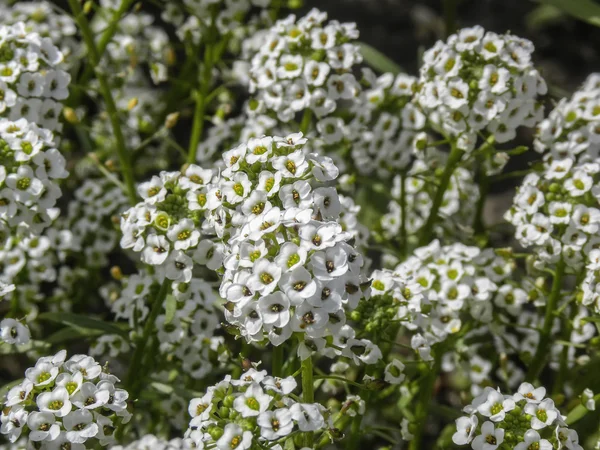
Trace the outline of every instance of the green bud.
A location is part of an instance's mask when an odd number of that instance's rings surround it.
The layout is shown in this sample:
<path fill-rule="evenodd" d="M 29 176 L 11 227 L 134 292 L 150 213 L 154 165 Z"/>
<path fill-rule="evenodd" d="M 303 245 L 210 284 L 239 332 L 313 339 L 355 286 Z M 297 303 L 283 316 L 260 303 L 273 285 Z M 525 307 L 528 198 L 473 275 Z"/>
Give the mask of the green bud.
<path fill-rule="evenodd" d="M 218 411 L 221 418 L 228 418 L 230 413 L 230 409 L 224 406 L 221 406 Z"/>
<path fill-rule="evenodd" d="M 215 425 L 211 426 L 209 426 L 208 431 L 208 433 L 214 441 L 216 441 L 221 438 L 224 432 L 223 429 Z"/>

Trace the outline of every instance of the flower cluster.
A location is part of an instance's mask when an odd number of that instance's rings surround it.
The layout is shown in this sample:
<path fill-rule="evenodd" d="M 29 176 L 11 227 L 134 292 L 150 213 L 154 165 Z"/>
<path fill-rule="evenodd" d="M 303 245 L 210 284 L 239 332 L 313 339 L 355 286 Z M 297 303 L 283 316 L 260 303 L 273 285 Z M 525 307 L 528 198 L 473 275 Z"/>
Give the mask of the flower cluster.
<path fill-rule="evenodd" d="M 505 214 L 505 218 L 515 226 L 517 239 L 522 246 L 535 248 L 537 256 L 535 263 L 536 267 L 542 267 L 547 264 L 555 264 L 561 260 L 574 269 L 581 268 L 587 262 L 587 257 L 600 241 L 598 234 L 600 227 L 600 188 L 598 184 L 600 177 L 600 164 L 593 162 L 577 164 L 568 157 L 561 160 L 554 160 L 545 166 L 543 172 L 527 174 L 515 196 L 512 208 Z"/>
<path fill-rule="evenodd" d="M 521 126 L 533 126 L 541 120 L 544 110 L 537 98 L 547 92 L 546 84 L 532 64 L 533 43 L 513 35 L 499 35 L 485 30 L 479 26 L 463 29 L 449 37 L 446 42 L 438 41 L 432 48 L 425 52 L 420 70 L 419 87 L 415 100 L 433 124 L 437 125 L 443 134 L 457 139 L 457 147 L 470 152 L 474 147 L 479 133 L 485 132 L 493 135 L 498 143 L 506 142 L 516 137 L 516 129 Z"/>
<path fill-rule="evenodd" d="M 371 300 L 364 302 L 359 312 L 371 329 L 391 319 L 403 321 L 405 327 L 413 332 L 411 346 L 425 360 L 431 360 L 431 346 L 444 340 L 460 331 L 466 322 L 488 323 L 492 320 L 494 306 L 516 317 L 527 300 L 527 293 L 521 289 L 506 283 L 514 268 L 513 260 L 496 255 L 492 249 L 481 250 L 477 247 L 471 247 L 460 244 L 443 246 L 436 240 L 427 246 L 416 249 L 413 255 L 393 270 L 377 270 L 372 275 Z"/>
<path fill-rule="evenodd" d="M 356 170 L 361 174 L 368 174 L 375 172 L 380 176 L 388 177 L 390 174 L 407 168 L 417 150 L 416 143 L 425 137 L 421 131 L 425 126 L 426 118 L 411 100 L 417 85 L 417 78 L 404 74 L 399 74 L 395 77 L 389 72 L 378 77 L 369 69 L 364 68 L 362 81 L 363 89 L 362 96 L 350 107 L 353 113 L 351 122 L 347 125 L 343 122 L 336 124 L 335 133 L 350 139 L 351 156 Z M 339 146 L 338 140 L 332 139 L 332 135 L 324 135 L 323 140 L 327 143 Z"/>
<path fill-rule="evenodd" d="M 456 420 L 457 430 L 452 439 L 456 445 L 470 445 L 475 450 L 494 450 L 500 448 L 512 448 L 516 450 L 542 449 L 546 450 L 566 448 L 573 450 L 583 450 L 576 431 L 568 428 L 561 413 L 556 407 L 552 399 L 546 397 L 546 390 L 543 386 L 536 388 L 528 383 L 522 383 L 514 395 L 504 395 L 498 390 L 488 387 L 463 410 L 469 415 Z"/>
<path fill-rule="evenodd" d="M 302 333 L 306 339 L 300 350 L 303 358 L 325 346 L 325 335 L 338 337 L 346 322 L 344 308 L 354 309 L 364 294 L 362 272 L 363 258 L 349 243 L 351 233 L 343 231 L 338 221 L 342 208 L 336 189 L 330 186 L 338 174 L 338 169 L 329 158 L 305 153 L 302 148 L 307 140 L 297 133 L 286 138 L 258 137 L 223 154 L 227 168 L 222 172 L 221 191 L 224 204 L 230 205 L 228 215 L 233 226 L 224 264 L 225 270 L 220 290 L 221 296 L 227 300 L 226 317 L 229 322 L 239 327 L 246 340 L 259 342 L 267 338 L 273 345 L 279 345 L 290 338 L 294 332 Z M 358 342 L 353 335 L 342 344 L 345 356 L 354 357 L 351 348 Z M 368 350 L 360 357 L 366 362 L 377 358 L 378 350 L 367 342 Z"/>
<path fill-rule="evenodd" d="M 204 396 L 191 400 L 188 410 L 192 418 L 183 440 L 193 448 L 215 447 L 220 450 L 246 450 L 263 443 L 274 449 L 287 448 L 285 443 L 291 435 L 324 431 L 329 427 L 328 412 L 320 403 L 301 403 L 295 400 L 293 394 L 297 384 L 293 377 L 279 378 L 268 376 L 266 371 L 250 369 L 238 379 L 233 379 L 229 376 L 217 384 L 208 388 Z"/>
<path fill-rule="evenodd" d="M 304 17 L 298 20 L 292 15 L 275 23 L 266 35 L 261 36 L 263 44 L 251 60 L 249 90 L 255 95 L 248 105 L 248 113 L 253 116 L 272 111 L 282 123 L 290 122 L 301 110 L 306 115 L 311 113 L 320 119 L 317 123 L 318 133 L 331 142 L 340 139 L 338 127 L 342 119 L 330 115 L 338 108 L 338 103 L 354 99 L 360 95 L 361 87 L 352 72 L 352 68 L 363 60 L 359 48 L 354 42 L 359 36 L 355 24 L 341 24 L 336 21 L 331 21 L 326 24 L 327 14 L 314 9 Z"/>
<path fill-rule="evenodd" d="M 570 159 L 579 163 L 598 162 L 600 155 L 600 74 L 594 73 L 587 78 L 582 87 L 569 98 L 563 98 L 543 121 L 538 124 L 534 150 L 544 154 L 545 161 L 549 162 Z"/>
<path fill-rule="evenodd" d="M 6 117 L 15 121 L 23 118 L 40 126 L 55 131 L 60 131 L 62 127 L 59 121 L 62 108 L 60 101 L 68 98 L 68 85 L 70 81 L 70 74 L 59 68 L 64 58 L 61 52 L 48 37 L 41 37 L 38 33 L 30 32 L 24 23 L 20 22 L 13 25 L 0 25 L 0 38 L 2 42 L 0 49 L 0 117 Z"/>
<path fill-rule="evenodd" d="M 167 4 L 161 16 L 163 20 L 176 26 L 176 34 L 182 41 L 189 40 L 197 46 L 204 42 L 213 39 L 215 30 L 222 35 L 243 32 L 241 29 L 246 26 L 249 20 L 247 16 L 253 7 L 264 9 L 270 6 L 272 0 L 238 0 L 232 1 L 210 0 L 183 0 L 184 8 L 172 3 Z"/>
<path fill-rule="evenodd" d="M 20 1 L 14 4 L 9 5 L 5 2 L 0 5 L 0 15 L 4 25 L 13 25 L 20 22 L 24 23 L 27 30 L 36 33 L 43 38 L 46 37 L 50 38 L 63 54 L 65 59 L 62 63 L 68 66 L 71 61 L 71 57 L 79 48 L 79 43 L 74 39 L 76 32 L 76 27 L 73 19 L 68 15 L 61 12 L 51 3 L 45 0 L 40 1 Z"/>
<path fill-rule="evenodd" d="M 65 159 L 55 147 L 54 138 L 51 131 L 40 127 L 22 118 L 15 121 L 0 118 L 0 230 L 14 230 L 25 227 L 35 234 L 39 234 L 59 215 L 55 205 L 62 192 L 56 181 L 65 178 L 68 174 L 65 168 Z"/>
<path fill-rule="evenodd" d="M 95 442 L 105 447 L 115 441 L 112 435 L 118 425 L 127 422 L 130 418 L 126 403 L 128 396 L 127 392 L 115 386 L 119 379 L 108 373 L 90 356 L 78 354 L 65 361 L 66 351 L 62 350 L 53 356 L 41 357 L 34 367 L 27 369 L 24 380 L 9 390 L 3 405 L 0 432 L 6 436 L 10 442 L 14 442 L 22 435 L 28 434 L 28 446 L 36 447 L 41 444 L 45 448 L 66 448 L 83 449 Z"/>

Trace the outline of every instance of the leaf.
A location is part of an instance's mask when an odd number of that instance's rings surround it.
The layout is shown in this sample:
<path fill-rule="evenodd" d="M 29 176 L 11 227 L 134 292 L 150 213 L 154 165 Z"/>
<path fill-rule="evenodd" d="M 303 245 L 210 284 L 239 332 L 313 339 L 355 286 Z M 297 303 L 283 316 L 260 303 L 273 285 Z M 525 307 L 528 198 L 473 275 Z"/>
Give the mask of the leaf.
<path fill-rule="evenodd" d="M 600 27 L 600 4 L 599 4 L 592 0 L 537 0 L 538 2 L 553 6 L 578 19 L 599 27 Z"/>
<path fill-rule="evenodd" d="M 14 345 L 4 344 L 0 346 L 0 355 L 19 354 L 34 350 L 46 351 L 50 347 L 49 343 L 41 341 L 31 340 L 29 343 L 21 345 Z"/>
<path fill-rule="evenodd" d="M 533 31 L 537 31 L 542 29 L 547 26 L 558 22 L 565 17 L 564 13 L 558 8 L 549 4 L 544 4 L 537 7 L 526 16 L 525 21 L 527 28 Z"/>
<path fill-rule="evenodd" d="M 402 68 L 396 63 L 375 48 L 363 42 L 359 42 L 360 51 L 365 61 L 375 69 L 383 73 L 391 73 L 395 75 L 403 72 Z"/>
<path fill-rule="evenodd" d="M 45 341 L 51 344 L 58 344 L 63 343 L 69 341 L 78 340 L 97 337 L 103 334 L 101 330 L 94 330 L 81 328 L 69 327 L 65 327 L 46 338 Z"/>
<path fill-rule="evenodd" d="M 47 312 L 39 315 L 38 318 L 42 320 L 46 320 L 56 322 L 77 329 L 99 330 L 109 334 L 116 334 L 127 338 L 128 334 L 126 330 L 113 323 L 107 322 L 101 320 L 78 314 L 59 312 Z"/>
<path fill-rule="evenodd" d="M 171 294 L 170 294 L 166 296 L 165 305 L 165 325 L 169 324 L 173 320 L 177 307 L 177 302 L 175 297 Z"/>

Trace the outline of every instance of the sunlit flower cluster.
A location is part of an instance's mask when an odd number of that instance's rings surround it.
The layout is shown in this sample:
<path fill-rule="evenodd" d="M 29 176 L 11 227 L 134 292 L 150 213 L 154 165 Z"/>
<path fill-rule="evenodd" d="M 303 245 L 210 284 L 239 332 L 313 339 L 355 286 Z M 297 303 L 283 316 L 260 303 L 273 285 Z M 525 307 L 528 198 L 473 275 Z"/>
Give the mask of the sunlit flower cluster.
<path fill-rule="evenodd" d="M 245 450 L 260 444 L 270 444 L 269 448 L 284 449 L 288 436 L 325 431 L 329 425 L 327 409 L 318 403 L 301 403 L 294 399 L 293 392 L 298 385 L 293 377 L 279 378 L 268 376 L 266 371 L 250 369 L 238 379 L 233 379 L 229 376 L 217 384 L 208 388 L 202 397 L 192 399 L 189 405 L 189 412 L 192 418 L 184 440 L 193 448 L 215 447 L 220 450 Z"/>
<path fill-rule="evenodd" d="M 425 52 L 420 70 L 419 87 L 416 101 L 432 123 L 438 126 L 443 134 L 457 138 L 457 147 L 469 152 L 475 147 L 479 133 L 493 134 L 497 142 L 503 143 L 514 139 L 517 128 L 524 126 L 533 127 L 543 118 L 543 109 L 537 96 L 546 94 L 546 84 L 532 63 L 533 44 L 529 41 L 510 34 L 499 35 L 476 26 L 463 29 L 449 37 L 446 42 L 439 41 L 430 49 Z"/>
<path fill-rule="evenodd" d="M 313 9 L 304 17 L 298 20 L 292 15 L 275 23 L 271 29 L 262 39 L 264 43 L 251 61 L 249 90 L 254 96 L 247 106 L 248 114 L 255 115 L 270 112 L 274 113 L 280 121 L 286 123 L 296 118 L 297 113 L 304 111 L 305 116 L 312 114 L 319 119 L 316 126 L 319 133 L 327 142 L 332 143 L 341 139 L 339 126 L 343 119 L 332 116 L 341 102 L 356 99 L 362 90 L 351 69 L 363 60 L 359 48 L 353 41 L 357 40 L 358 32 L 354 24 L 342 24 L 336 21 L 326 22 L 327 14 Z"/>
<path fill-rule="evenodd" d="M 544 158 L 547 163 L 569 159 L 582 163 L 591 162 L 597 162 L 600 157 L 600 74 L 594 73 L 587 78 L 582 87 L 569 98 L 562 98 L 555 107 L 545 119 L 538 124 L 534 150 L 544 154 Z"/>
<path fill-rule="evenodd" d="M 91 357 L 83 354 L 74 355 L 65 362 L 66 352 L 63 350 L 52 356 L 40 358 L 34 367 L 27 369 L 24 380 L 9 390 L 3 404 L 0 432 L 6 436 L 10 442 L 15 442 L 21 435 L 26 436 L 30 447 L 83 449 L 96 443 L 106 446 L 114 442 L 113 433 L 118 425 L 129 421 L 130 413 L 126 410 L 128 394 L 125 390 L 115 387 L 119 380 Z"/>
<path fill-rule="evenodd" d="M 547 450 L 558 449 L 583 450 L 576 431 L 568 428 L 561 413 L 555 405 L 553 400 L 546 397 L 546 390 L 543 386 L 536 388 L 528 383 L 522 383 L 514 395 L 505 395 L 489 386 L 464 409 L 468 416 L 457 419 L 457 430 L 452 439 L 456 445 L 470 445 L 473 450 L 494 450 L 500 448 L 512 448 L 516 450 L 527 450 L 532 449 Z"/>
<path fill-rule="evenodd" d="M 585 264 L 592 249 L 596 248 L 600 242 L 598 231 L 600 227 L 600 210 L 599 206 L 600 190 L 598 183 L 600 175 L 600 164 L 595 162 L 576 164 L 573 159 L 567 158 L 560 160 L 554 160 L 546 166 L 542 173 L 530 173 L 525 177 L 514 198 L 512 208 L 505 214 L 505 218 L 515 226 L 517 239 L 522 246 L 535 248 L 537 256 L 535 266 L 541 267 L 547 264 L 556 264 L 561 260 L 573 268 L 580 268 Z"/>

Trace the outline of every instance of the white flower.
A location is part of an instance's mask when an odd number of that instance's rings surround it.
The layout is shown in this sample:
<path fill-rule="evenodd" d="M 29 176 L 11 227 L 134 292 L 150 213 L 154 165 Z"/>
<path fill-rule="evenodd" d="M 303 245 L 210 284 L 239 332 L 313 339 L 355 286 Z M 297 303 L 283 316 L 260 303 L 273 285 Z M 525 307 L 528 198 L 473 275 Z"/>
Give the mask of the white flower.
<path fill-rule="evenodd" d="M 515 402 L 510 398 L 505 398 L 499 391 L 490 391 L 485 401 L 477 408 L 479 413 L 486 417 L 490 418 L 491 421 L 496 422 L 500 422 L 504 420 L 506 413 L 514 409 L 515 407 Z"/>
<path fill-rule="evenodd" d="M 34 442 L 45 441 L 52 441 L 56 439 L 60 433 L 60 426 L 56 421 L 55 415 L 47 412 L 40 412 L 34 411 L 27 417 L 27 424 L 30 429 L 29 439 Z"/>
<path fill-rule="evenodd" d="M 524 437 L 524 441 L 518 444 L 513 448 L 516 450 L 527 450 L 531 448 L 542 450 L 551 450 L 555 447 L 546 439 L 542 439 L 537 431 L 533 430 L 526 430 Z"/>
<path fill-rule="evenodd" d="M 325 422 L 323 416 L 316 405 L 310 404 L 294 403 L 290 409 L 293 418 L 297 423 L 300 431 L 307 432 L 317 431 L 325 426 Z"/>
<path fill-rule="evenodd" d="M 269 406 L 272 399 L 273 398 L 265 393 L 258 383 L 252 383 L 248 388 L 244 394 L 236 398 L 233 405 L 234 409 L 240 413 L 244 417 L 253 417 L 265 412 Z"/>
<path fill-rule="evenodd" d="M 405 367 L 403 363 L 397 359 L 393 359 L 385 368 L 385 373 L 384 380 L 389 383 L 394 385 L 401 384 L 405 377 L 405 375 L 403 372 Z"/>
<path fill-rule="evenodd" d="M 252 432 L 243 430 L 239 425 L 230 423 L 225 426 L 223 434 L 216 443 L 218 450 L 244 450 L 249 449 L 252 445 Z"/>
<path fill-rule="evenodd" d="M 481 428 L 481 435 L 475 437 L 471 443 L 473 450 L 494 450 L 498 448 L 504 441 L 504 429 L 500 428 L 496 429 L 492 422 L 486 421 L 488 422 L 484 422 Z"/>
<path fill-rule="evenodd" d="M 558 418 L 558 413 L 555 407 L 554 402 L 550 399 L 546 399 L 538 403 L 528 403 L 524 408 L 525 413 L 531 415 L 531 428 L 535 430 L 539 430 L 552 425 L 554 421 Z"/>
<path fill-rule="evenodd" d="M 477 429 L 478 421 L 478 417 L 474 415 L 467 417 L 460 417 L 456 422 L 457 431 L 453 434 L 452 439 L 453 442 L 458 445 L 464 445 L 468 444 L 472 441 Z"/>
<path fill-rule="evenodd" d="M 195 229 L 194 222 L 190 219 L 182 219 L 167 232 L 167 237 L 174 243 L 173 245 L 176 250 L 185 250 L 191 247 L 195 247 L 198 243 L 200 236 L 200 232 Z"/>
<path fill-rule="evenodd" d="M 37 406 L 41 412 L 47 412 L 59 417 L 63 417 L 71 412 L 72 405 L 70 400 L 68 391 L 63 387 L 56 387 L 53 391 L 41 393 L 37 398 Z"/>
<path fill-rule="evenodd" d="M 518 391 L 513 397 L 516 402 L 524 399 L 532 403 L 537 403 L 541 402 L 544 398 L 546 393 L 546 389 L 542 386 L 538 388 L 534 388 L 532 384 L 525 382 L 519 386 Z"/>
<path fill-rule="evenodd" d="M 15 320 L 16 319 L 7 318 L 0 321 L 0 339 L 8 344 L 22 345 L 28 343 L 30 340 L 30 332 L 28 327 Z"/>
<path fill-rule="evenodd" d="M 260 432 L 262 437 L 268 440 L 275 440 L 290 434 L 294 426 L 291 412 L 285 408 L 272 411 L 267 411 L 260 414 L 257 419 L 257 424 L 261 427 Z"/>
<path fill-rule="evenodd" d="M 66 431 L 66 436 L 68 441 L 74 443 L 84 443 L 88 439 L 95 437 L 98 433 L 98 425 L 93 421 L 94 419 L 91 412 L 85 409 L 80 409 L 64 417 L 63 421 Z"/>

